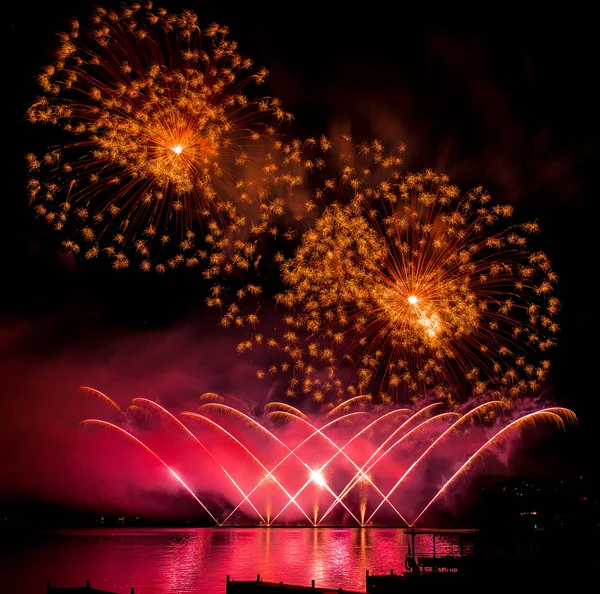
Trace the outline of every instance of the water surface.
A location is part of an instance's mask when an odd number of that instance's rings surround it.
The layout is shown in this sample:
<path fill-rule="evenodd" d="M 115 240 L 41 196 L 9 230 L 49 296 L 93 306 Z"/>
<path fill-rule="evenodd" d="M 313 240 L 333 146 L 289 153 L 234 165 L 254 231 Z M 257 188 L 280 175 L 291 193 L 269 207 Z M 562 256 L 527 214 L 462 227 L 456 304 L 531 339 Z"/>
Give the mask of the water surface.
<path fill-rule="evenodd" d="M 365 570 L 377 573 L 403 570 L 409 539 L 402 529 L 366 528 L 238 528 L 158 529 L 103 528 L 49 532 L 31 542 L 3 548 L 0 561 L 0 590 L 6 594 L 45 592 L 48 579 L 56 586 L 82 586 L 88 578 L 94 587 L 126 594 L 133 585 L 137 594 L 164 593 L 224 593 L 227 574 L 237 580 L 252 580 L 259 572 L 263 580 L 308 585 L 314 578 L 317 585 L 365 591 Z M 431 536 L 418 535 L 415 546 L 420 554 L 431 553 Z M 437 542 L 437 555 L 456 551 L 457 542 Z"/>

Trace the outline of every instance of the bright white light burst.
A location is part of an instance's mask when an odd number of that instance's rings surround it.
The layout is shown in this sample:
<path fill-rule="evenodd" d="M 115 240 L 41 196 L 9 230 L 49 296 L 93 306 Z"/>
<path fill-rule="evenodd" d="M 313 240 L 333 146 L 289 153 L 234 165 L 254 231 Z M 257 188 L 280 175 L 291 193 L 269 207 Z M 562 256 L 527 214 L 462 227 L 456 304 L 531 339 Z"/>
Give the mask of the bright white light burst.
<path fill-rule="evenodd" d="M 320 487 L 325 487 L 326 485 L 325 479 L 322 474 L 320 469 L 313 469 L 315 470 L 311 470 L 311 478 L 312 482 L 313 482 Z"/>

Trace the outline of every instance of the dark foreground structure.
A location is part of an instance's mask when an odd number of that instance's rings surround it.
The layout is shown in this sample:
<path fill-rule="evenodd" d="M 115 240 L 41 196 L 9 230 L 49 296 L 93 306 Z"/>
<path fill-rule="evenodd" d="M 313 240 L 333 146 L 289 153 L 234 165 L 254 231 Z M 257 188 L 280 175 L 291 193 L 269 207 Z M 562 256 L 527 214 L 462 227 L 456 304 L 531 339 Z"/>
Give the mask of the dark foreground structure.
<path fill-rule="evenodd" d="M 86 585 L 83 587 L 78 587 L 60 588 L 52 586 L 50 580 L 47 584 L 47 594 L 118 594 L 113 592 L 109 591 L 92 588 L 90 584 L 90 580 L 86 580 Z M 132 587 L 130 590 L 129 594 L 135 594 L 135 589 Z"/>
<path fill-rule="evenodd" d="M 280 592 L 307 592 L 323 594 L 343 593 L 344 594 L 364 594 L 364 592 L 358 592 L 347 590 L 324 587 L 316 587 L 315 580 L 312 580 L 311 586 L 307 586 L 288 584 L 281 582 L 266 582 L 262 581 L 258 573 L 256 581 L 234 581 L 227 575 L 226 594 L 259 594 L 273 590 Z"/>

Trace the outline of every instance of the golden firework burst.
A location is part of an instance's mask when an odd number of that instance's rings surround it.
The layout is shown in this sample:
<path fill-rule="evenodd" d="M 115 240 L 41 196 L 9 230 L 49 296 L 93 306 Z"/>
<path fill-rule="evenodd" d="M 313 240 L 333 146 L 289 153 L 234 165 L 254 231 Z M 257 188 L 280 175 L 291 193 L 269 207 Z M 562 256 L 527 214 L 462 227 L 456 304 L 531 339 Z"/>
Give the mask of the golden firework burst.
<path fill-rule="evenodd" d="M 200 30 L 197 15 L 189 10 L 175 15 L 147 3 L 130 5 L 117 11 L 96 8 L 88 28 L 73 19 L 69 31 L 62 34 L 54 62 L 44 68 L 38 79 L 42 92 L 26 112 L 29 122 L 54 126 L 63 130 L 57 145 L 41 157 L 29 153 L 26 157 L 31 175 L 27 188 L 36 213 L 57 229 L 70 234 L 64 246 L 91 259 L 104 251 L 117 269 L 128 266 L 133 253 L 143 270 L 198 264 L 216 248 L 198 249 L 196 236 L 220 234 L 246 226 L 265 227 L 266 216 L 281 209 L 268 184 L 282 175 L 272 157 L 276 123 L 291 119 L 275 98 L 250 99 L 242 90 L 249 82 L 262 83 L 267 75 L 265 68 L 252 72 L 252 61 L 240 55 L 236 43 L 227 39 L 228 29 L 215 24 Z"/>
<path fill-rule="evenodd" d="M 528 249 L 528 235 L 538 231 L 537 223 L 507 224 L 513 213 L 510 206 L 492 204 L 490 196 L 480 187 L 463 194 L 445 176 L 429 170 L 416 174 L 399 174 L 394 166 L 392 175 L 368 184 L 353 172 L 362 170 L 345 164 L 330 185 L 338 194 L 338 202 L 326 207 L 311 229 L 305 233 L 294 255 L 282 261 L 281 270 L 286 289 L 276 299 L 288 309 L 284 330 L 265 343 L 285 353 L 292 376 L 286 395 L 292 397 L 303 391 L 321 401 L 328 394 L 343 395 L 339 370 L 350 363 L 356 378 L 349 388 L 351 395 L 375 389 L 383 402 L 408 394 L 430 390 L 449 391 L 469 382 L 480 393 L 496 381 L 515 396 L 538 388 L 551 365 L 543 354 L 554 345 L 558 326 L 554 318 L 560 306 L 552 291 L 557 278 L 545 253 Z"/>

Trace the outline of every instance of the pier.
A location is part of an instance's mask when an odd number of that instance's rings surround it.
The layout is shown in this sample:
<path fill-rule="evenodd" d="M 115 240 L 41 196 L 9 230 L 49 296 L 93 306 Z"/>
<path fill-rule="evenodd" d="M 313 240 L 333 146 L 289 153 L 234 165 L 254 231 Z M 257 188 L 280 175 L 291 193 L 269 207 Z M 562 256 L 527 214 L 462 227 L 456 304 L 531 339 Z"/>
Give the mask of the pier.
<path fill-rule="evenodd" d="M 421 529 L 413 528 L 405 531 L 406 535 L 411 537 L 411 543 L 405 565 L 407 572 L 414 568 L 412 561 L 417 564 L 421 572 L 463 572 L 473 568 L 475 559 L 474 553 L 475 547 L 475 540 L 479 531 L 475 529 L 455 529 L 451 530 L 439 529 Z M 433 555 L 429 557 L 418 555 L 415 539 L 416 535 L 427 535 L 432 537 Z M 451 554 L 442 556 L 436 555 L 436 542 L 441 537 L 451 539 Z M 465 554 L 465 544 L 471 544 L 472 550 L 470 555 Z M 454 541 L 455 537 L 459 537 L 459 542 L 455 550 Z"/>
<path fill-rule="evenodd" d="M 86 580 L 85 586 L 81 587 L 56 587 L 52 585 L 51 581 L 47 581 L 47 594 L 119 594 L 111 591 L 102 590 L 91 587 L 90 580 Z M 129 594 L 135 594 L 135 590 L 132 586 L 129 591 Z"/>
<path fill-rule="evenodd" d="M 226 594 L 261 594 L 265 592 L 274 590 L 278 592 L 307 592 L 325 594 L 366 594 L 363 592 L 357 592 L 340 588 L 320 587 L 316 586 L 315 580 L 312 580 L 310 586 L 306 586 L 290 584 L 284 584 L 284 582 L 263 582 L 258 573 L 255 581 L 236 581 L 227 576 L 226 589 Z"/>

